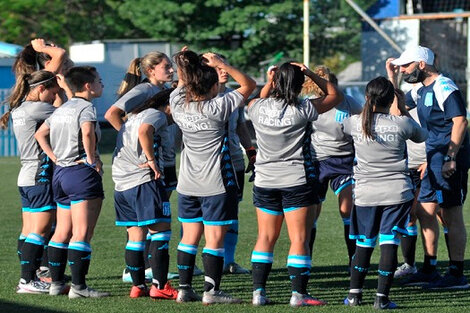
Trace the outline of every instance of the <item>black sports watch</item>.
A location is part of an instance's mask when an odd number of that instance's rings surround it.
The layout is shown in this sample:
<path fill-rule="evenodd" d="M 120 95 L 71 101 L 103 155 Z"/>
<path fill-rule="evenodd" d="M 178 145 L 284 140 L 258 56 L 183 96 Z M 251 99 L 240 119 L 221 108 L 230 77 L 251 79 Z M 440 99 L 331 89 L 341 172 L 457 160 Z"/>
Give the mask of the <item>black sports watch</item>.
<path fill-rule="evenodd" d="M 446 155 L 443 160 L 444 162 L 444 163 L 452 161 L 454 161 L 457 159 L 454 157 L 452 157 L 448 155 Z"/>

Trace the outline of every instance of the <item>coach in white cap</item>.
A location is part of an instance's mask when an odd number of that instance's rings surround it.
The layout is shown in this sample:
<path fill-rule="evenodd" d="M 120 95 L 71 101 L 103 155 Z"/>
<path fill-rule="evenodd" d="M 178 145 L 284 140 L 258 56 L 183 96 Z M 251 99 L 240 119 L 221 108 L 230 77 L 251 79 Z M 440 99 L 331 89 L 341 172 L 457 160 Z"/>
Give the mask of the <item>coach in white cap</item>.
<path fill-rule="evenodd" d="M 406 103 L 409 108 L 417 108 L 420 124 L 430 132 L 426 144 L 427 169 L 423 176 L 418 200 L 421 204 L 417 209 L 417 215 L 421 225 L 425 255 L 423 268 L 409 278 L 404 284 L 425 284 L 424 288 L 434 289 L 443 288 L 457 288 L 462 289 L 470 287 L 463 273 L 464 258 L 467 236 L 462 211 L 467 191 L 468 170 L 470 166 L 470 147 L 467 129 L 466 110 L 465 102 L 459 89 L 453 81 L 439 73 L 434 65 L 434 54 L 429 48 L 418 46 L 404 51 L 398 59 L 388 59 L 386 68 L 389 78 L 395 83 L 398 72 L 402 73 L 404 81 L 413 84 L 422 83 L 406 94 Z M 442 207 L 442 216 L 444 224 L 448 228 L 449 252 L 450 258 L 448 271 L 442 278 L 436 269 L 437 253 L 437 246 L 439 234 L 439 227 L 436 217 L 437 211 Z"/>

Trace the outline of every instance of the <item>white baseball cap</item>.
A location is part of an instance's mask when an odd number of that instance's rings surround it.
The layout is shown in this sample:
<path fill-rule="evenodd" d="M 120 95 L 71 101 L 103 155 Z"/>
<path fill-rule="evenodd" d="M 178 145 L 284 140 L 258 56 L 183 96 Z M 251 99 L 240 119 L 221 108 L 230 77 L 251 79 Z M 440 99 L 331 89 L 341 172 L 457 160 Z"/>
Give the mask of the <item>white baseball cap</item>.
<path fill-rule="evenodd" d="M 426 64 L 433 65 L 434 61 L 434 53 L 428 48 L 420 46 L 410 48 L 406 49 L 400 56 L 399 58 L 392 61 L 391 64 L 399 66 L 415 62 L 424 61 Z"/>

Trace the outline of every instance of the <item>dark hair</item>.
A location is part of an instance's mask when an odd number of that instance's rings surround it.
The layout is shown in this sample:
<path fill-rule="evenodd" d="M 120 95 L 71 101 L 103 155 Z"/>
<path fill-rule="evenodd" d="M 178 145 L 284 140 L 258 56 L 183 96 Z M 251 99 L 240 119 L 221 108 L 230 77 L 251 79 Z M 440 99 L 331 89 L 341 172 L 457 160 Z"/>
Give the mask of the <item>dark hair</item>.
<path fill-rule="evenodd" d="M 168 88 L 170 89 L 165 89 L 159 92 L 145 102 L 143 106 L 139 107 L 132 111 L 133 115 L 141 112 L 149 108 L 152 108 L 157 109 L 161 107 L 165 107 L 170 104 L 169 103 L 170 93 L 176 88 Z"/>
<path fill-rule="evenodd" d="M 176 53 L 173 57 L 176 64 L 181 70 L 182 78 L 185 84 L 186 90 L 186 103 L 190 102 L 191 100 L 208 94 L 213 86 L 218 82 L 218 75 L 215 69 L 203 63 L 203 57 L 198 55 L 195 52 L 188 50 Z"/>
<path fill-rule="evenodd" d="M 305 78 L 303 73 L 299 67 L 287 62 L 279 67 L 274 76 L 274 87 L 272 91 L 272 95 L 275 99 L 282 100 L 286 101 L 287 105 L 296 105 L 298 102 L 298 96 L 302 88 Z"/>
<path fill-rule="evenodd" d="M 126 74 L 121 84 L 117 93 L 119 98 L 121 97 L 138 84 L 142 82 L 142 73 L 147 76 L 149 75 L 148 70 L 153 67 L 161 63 L 164 59 L 168 59 L 167 55 L 161 52 L 157 51 L 153 51 L 148 53 L 143 57 L 139 57 L 132 60 L 129 66 Z"/>
<path fill-rule="evenodd" d="M 361 114 L 362 120 L 362 129 L 363 133 L 366 137 L 373 138 L 372 129 L 374 107 L 379 108 L 385 108 L 390 107 L 394 99 L 395 94 L 395 90 L 392 83 L 387 79 L 385 77 L 379 76 L 368 83 L 365 91 L 366 101 L 364 105 L 363 110 Z"/>
<path fill-rule="evenodd" d="M 51 60 L 51 58 L 48 54 L 40 52 L 40 53 L 34 50 L 32 45 L 28 43 L 24 48 L 17 56 L 15 61 L 12 67 L 12 69 L 16 76 L 23 74 L 30 74 L 38 70 L 44 69 L 46 62 Z"/>
<path fill-rule="evenodd" d="M 87 83 L 92 83 L 95 81 L 97 72 L 96 68 L 91 66 L 79 66 L 73 67 L 65 74 L 65 80 L 67 84 L 73 93 L 84 91 L 84 85 Z"/>
<path fill-rule="evenodd" d="M 16 82 L 14 86 L 11 94 L 6 101 L 9 103 L 9 111 L 2 116 L 0 120 L 0 127 L 4 129 L 8 127 L 8 123 L 11 110 L 15 108 L 20 106 L 24 99 L 29 93 L 33 88 L 43 85 L 47 89 L 58 87 L 57 79 L 54 73 L 45 70 L 41 70 L 28 74 L 22 74 L 18 76 Z"/>

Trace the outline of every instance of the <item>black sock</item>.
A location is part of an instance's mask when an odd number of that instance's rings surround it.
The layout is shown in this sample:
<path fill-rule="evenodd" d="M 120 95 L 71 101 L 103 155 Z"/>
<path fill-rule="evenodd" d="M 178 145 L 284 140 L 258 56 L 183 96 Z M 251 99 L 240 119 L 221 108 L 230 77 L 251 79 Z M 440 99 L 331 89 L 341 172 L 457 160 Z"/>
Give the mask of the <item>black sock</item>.
<path fill-rule="evenodd" d="M 148 234 L 147 237 L 145 241 L 144 256 L 144 261 L 145 269 L 149 268 L 151 267 L 149 257 L 150 253 L 149 251 L 151 242 L 150 238 L 151 238 Z"/>
<path fill-rule="evenodd" d="M 355 254 L 352 259 L 350 285 L 350 289 L 363 289 L 364 281 L 370 266 L 370 259 L 373 252 L 374 248 L 368 248 L 364 247 L 356 246 L 356 250 Z"/>
<path fill-rule="evenodd" d="M 351 261 L 353 256 L 355 252 L 356 246 L 356 240 L 354 239 L 350 239 L 349 236 L 350 229 L 349 218 L 343 218 L 344 228 L 344 239 L 347 247 L 349 262 L 349 266 L 351 265 Z"/>
<path fill-rule="evenodd" d="M 443 229 L 445 240 L 446 246 L 448 254 L 449 261 L 451 259 L 450 254 L 449 243 L 448 228 L 444 226 L 443 225 Z"/>
<path fill-rule="evenodd" d="M 449 263 L 449 274 L 454 275 L 452 276 L 460 277 L 463 275 L 464 261 L 454 261 L 450 260 Z"/>
<path fill-rule="evenodd" d="M 310 275 L 311 259 L 310 255 L 289 255 L 287 261 L 287 266 L 289 275 L 291 282 L 291 286 L 292 292 L 297 292 L 301 294 L 307 294 L 307 286 Z"/>
<path fill-rule="evenodd" d="M 48 235 L 44 244 L 44 249 L 41 262 L 40 267 L 49 267 L 48 260 L 48 245 L 54 233 L 55 226 L 53 228 L 49 235 Z"/>
<path fill-rule="evenodd" d="M 48 251 L 48 256 L 49 260 L 48 263 L 52 281 L 55 282 L 60 282 L 64 281 L 64 274 L 67 262 L 68 248 L 68 244 L 62 243 L 49 242 Z"/>
<path fill-rule="evenodd" d="M 126 266 L 130 274 L 132 279 L 133 285 L 138 286 L 145 284 L 145 278 L 144 255 L 144 248 L 145 242 L 136 242 L 128 241 L 125 251 L 125 258 Z"/>
<path fill-rule="evenodd" d="M 69 244 L 68 255 L 68 260 L 72 275 L 72 284 L 75 285 L 86 286 L 85 279 L 89 266 L 91 258 L 91 248 L 89 243 L 83 242 L 72 242 Z"/>
<path fill-rule="evenodd" d="M 381 254 L 379 263 L 379 267 L 378 274 L 379 272 L 377 293 L 383 295 L 388 296 L 392 283 L 393 283 L 394 273 L 397 267 L 397 252 L 398 246 L 393 244 L 385 244 L 380 246 Z"/>
<path fill-rule="evenodd" d="M 431 256 L 425 255 L 422 270 L 423 273 L 427 273 L 428 274 L 433 272 L 436 271 L 437 257 L 438 256 Z"/>
<path fill-rule="evenodd" d="M 417 236 L 406 236 L 401 238 L 401 248 L 404 259 L 404 262 L 411 266 L 415 266 L 415 254 L 416 248 Z"/>
<path fill-rule="evenodd" d="M 310 232 L 310 238 L 309 243 L 310 255 L 312 258 L 313 252 L 313 248 L 316 237 L 316 226 L 313 226 Z"/>
<path fill-rule="evenodd" d="M 37 234 L 30 233 L 26 239 L 22 247 L 21 256 L 21 277 L 27 282 L 31 281 L 35 277 L 35 273 L 39 266 L 40 265 L 44 247 L 45 238 Z"/>
<path fill-rule="evenodd" d="M 169 255 L 168 251 L 169 245 L 169 240 L 171 237 L 171 231 L 170 231 L 153 234 L 150 246 L 150 264 L 152 268 L 154 285 L 156 285 L 159 289 L 163 289 L 167 281 L 167 277 L 169 265 Z"/>
<path fill-rule="evenodd" d="M 204 291 L 209 291 L 213 289 L 215 290 L 219 290 L 223 269 L 224 261 L 224 249 L 210 249 L 204 248 L 202 256 L 205 275 L 204 287 Z"/>
<path fill-rule="evenodd" d="M 194 267 L 197 250 L 197 246 L 193 245 L 186 245 L 180 243 L 178 247 L 177 254 L 177 264 L 179 276 L 179 288 L 191 288 L 192 284 L 193 274 Z"/>
<path fill-rule="evenodd" d="M 18 239 L 17 242 L 17 253 L 20 263 L 21 261 L 21 253 L 23 245 L 26 239 L 26 237 L 22 234 L 21 234 Z"/>
<path fill-rule="evenodd" d="M 252 270 L 253 286 L 253 290 L 264 289 L 266 288 L 266 283 L 270 272 L 272 267 L 272 263 L 264 263 L 252 262 Z"/>

